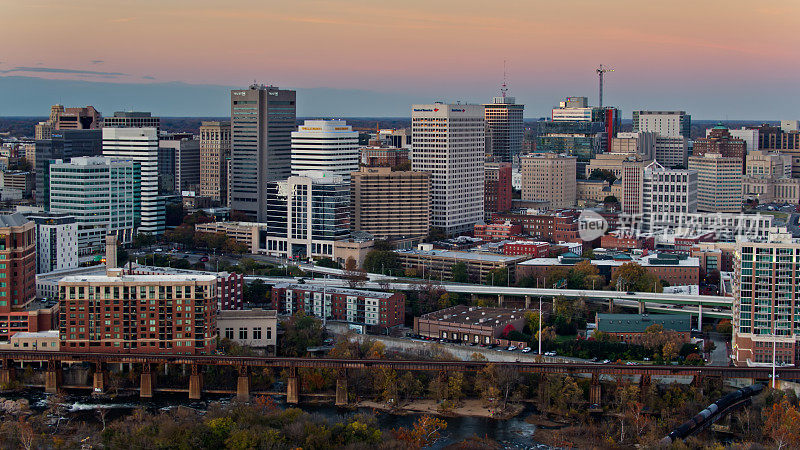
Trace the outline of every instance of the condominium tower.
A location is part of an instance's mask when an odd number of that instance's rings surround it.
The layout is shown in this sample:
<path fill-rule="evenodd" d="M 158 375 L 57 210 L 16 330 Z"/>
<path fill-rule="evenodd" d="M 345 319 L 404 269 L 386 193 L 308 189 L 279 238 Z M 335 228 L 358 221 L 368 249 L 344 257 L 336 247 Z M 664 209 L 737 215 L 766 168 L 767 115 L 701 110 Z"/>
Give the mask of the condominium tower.
<path fill-rule="evenodd" d="M 231 135 L 231 125 L 229 121 L 204 121 L 200 128 L 200 195 L 209 197 L 216 202 L 227 204 L 227 186 L 228 182 L 227 161 L 230 157 Z"/>
<path fill-rule="evenodd" d="M 412 170 L 431 173 L 431 225 L 450 235 L 471 230 L 474 224 L 483 220 L 483 205 L 485 142 L 484 107 L 479 105 L 434 103 L 413 105 L 412 110 Z"/>
<path fill-rule="evenodd" d="M 323 171 L 341 176 L 345 182 L 349 182 L 351 172 L 357 171 L 359 166 L 360 148 L 358 137 L 358 132 L 354 131 L 342 120 L 306 120 L 303 125 L 299 126 L 297 131 L 291 132 L 291 169 L 292 175 L 297 175 L 301 172 L 310 170 Z"/>
<path fill-rule="evenodd" d="M 232 126 L 231 141 L 230 200 L 229 208 L 246 214 L 253 221 L 264 222 L 266 218 L 266 192 L 267 184 L 272 181 L 286 179 L 291 173 L 291 132 L 295 129 L 296 111 L 296 92 L 292 90 L 285 90 L 272 86 L 253 84 L 247 89 L 231 90 L 231 122 Z"/>
<path fill-rule="evenodd" d="M 147 127 L 143 128 L 103 128 L 103 155 L 111 158 L 132 161 L 138 163 L 140 167 L 140 209 L 141 221 L 138 231 L 143 233 L 160 235 L 165 231 L 165 208 L 164 199 L 159 190 L 158 156 L 159 150 L 159 142 L 156 128 Z"/>

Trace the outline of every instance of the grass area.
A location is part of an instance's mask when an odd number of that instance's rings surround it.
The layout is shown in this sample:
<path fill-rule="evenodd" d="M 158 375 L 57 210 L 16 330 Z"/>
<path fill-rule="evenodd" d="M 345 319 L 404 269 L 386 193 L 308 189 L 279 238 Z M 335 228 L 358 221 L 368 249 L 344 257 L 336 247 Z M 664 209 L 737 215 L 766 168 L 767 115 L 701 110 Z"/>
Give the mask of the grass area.
<path fill-rule="evenodd" d="M 555 342 L 559 344 L 575 340 L 577 339 L 577 334 L 572 334 L 574 335 L 557 335 L 555 341 Z"/>

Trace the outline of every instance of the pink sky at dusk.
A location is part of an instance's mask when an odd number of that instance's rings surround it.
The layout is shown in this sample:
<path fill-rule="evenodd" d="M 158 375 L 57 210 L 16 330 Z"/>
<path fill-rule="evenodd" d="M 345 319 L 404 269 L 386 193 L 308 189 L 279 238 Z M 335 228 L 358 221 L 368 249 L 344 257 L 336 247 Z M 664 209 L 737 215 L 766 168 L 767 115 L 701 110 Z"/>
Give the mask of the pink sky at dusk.
<path fill-rule="evenodd" d="M 7 75 L 127 82 L 175 81 L 202 84 L 245 85 L 256 79 L 281 86 L 337 88 L 453 96 L 476 101 L 494 93 L 502 79 L 503 61 L 507 60 L 510 88 L 518 97 L 542 110 L 565 95 L 596 95 L 596 76 L 593 70 L 600 62 L 617 70 L 608 79 L 608 96 L 628 100 L 648 92 L 691 94 L 718 88 L 727 92 L 765 85 L 775 90 L 797 90 L 796 79 L 800 64 L 796 23 L 800 15 L 800 2 L 794 0 L 760 1 L 679 0 L 664 2 L 613 0 L 509 0 L 498 2 L 463 0 L 224 1 L 188 0 L 85 1 L 27 0 L 23 2 L 1 0 L 4 21 L 0 38 L 5 44 L 0 55 L 0 71 Z M 36 68 L 57 68 L 100 73 L 62 73 L 41 71 Z M 523 98 L 529 93 L 536 101 Z"/>

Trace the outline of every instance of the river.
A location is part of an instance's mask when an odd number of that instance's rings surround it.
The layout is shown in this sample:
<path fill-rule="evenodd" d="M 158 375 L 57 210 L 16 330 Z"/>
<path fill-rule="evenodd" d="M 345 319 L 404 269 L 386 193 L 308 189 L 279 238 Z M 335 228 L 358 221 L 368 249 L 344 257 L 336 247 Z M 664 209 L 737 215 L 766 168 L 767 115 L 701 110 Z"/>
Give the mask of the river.
<path fill-rule="evenodd" d="M 532 437 L 536 429 L 535 425 L 528 423 L 523 419 L 533 412 L 532 406 L 527 408 L 516 417 L 504 420 L 476 417 L 446 417 L 447 427 L 442 436 L 430 449 L 440 449 L 473 436 L 487 437 L 501 443 L 504 448 L 521 449 L 547 449 L 547 446 L 533 442 Z M 227 403 L 234 397 L 229 395 L 204 395 L 204 399 L 199 401 L 189 400 L 185 394 L 162 394 L 152 400 L 127 399 L 103 399 L 73 392 L 64 396 L 69 419 L 98 422 L 96 411 L 100 409 L 108 409 L 107 420 L 111 420 L 128 414 L 135 409 L 143 407 L 152 412 L 163 411 L 178 406 L 182 406 L 204 411 L 213 402 Z M 374 415 L 381 430 L 386 431 L 394 428 L 411 426 L 420 414 L 397 415 L 373 410 L 369 408 L 344 409 L 327 404 L 304 403 L 296 406 L 304 411 L 323 417 L 331 422 L 344 420 L 347 416 L 357 413 L 365 413 Z M 48 407 L 48 395 L 38 390 L 31 390 L 15 395 L 4 395 L 8 399 L 26 398 L 30 403 L 31 409 L 41 412 Z M 283 397 L 275 397 L 276 402 L 283 408 L 287 407 Z"/>

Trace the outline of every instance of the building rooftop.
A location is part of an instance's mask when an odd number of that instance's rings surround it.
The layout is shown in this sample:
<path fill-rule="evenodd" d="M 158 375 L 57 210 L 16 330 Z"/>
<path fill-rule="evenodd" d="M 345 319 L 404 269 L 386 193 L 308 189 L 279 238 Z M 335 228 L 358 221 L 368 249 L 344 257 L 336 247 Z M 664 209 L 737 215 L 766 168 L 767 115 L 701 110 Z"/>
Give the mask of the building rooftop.
<path fill-rule="evenodd" d="M 12 335 L 10 339 L 38 338 L 59 338 L 59 330 L 47 330 L 49 331 L 31 332 L 17 332 Z"/>
<path fill-rule="evenodd" d="M 437 250 L 428 251 L 418 250 L 396 250 L 397 254 L 426 256 L 458 260 L 476 261 L 489 262 L 518 262 L 526 258 L 522 256 L 510 256 L 487 253 L 467 252 L 444 250 Z"/>
<path fill-rule="evenodd" d="M 17 227 L 22 226 L 29 222 L 30 222 L 26 217 L 19 213 L 0 215 L 0 227 Z"/>
<path fill-rule="evenodd" d="M 422 315 L 419 320 L 426 320 L 465 324 L 492 326 L 500 326 L 524 317 L 525 309 L 513 309 L 493 307 L 481 307 L 473 306 L 457 305 L 452 307 Z"/>
<path fill-rule="evenodd" d="M 319 285 L 306 283 L 302 284 L 279 283 L 274 285 L 275 290 L 276 289 L 305 290 L 315 292 L 324 292 L 327 294 L 336 294 L 368 297 L 377 298 L 390 298 L 395 293 L 387 292 L 361 290 L 342 288 Z"/>
<path fill-rule="evenodd" d="M 217 278 L 213 275 L 193 274 L 166 274 L 164 275 L 129 275 L 115 276 L 97 275 L 75 276 L 67 276 L 61 279 L 59 283 L 101 283 L 110 284 L 130 282 L 150 282 L 154 283 L 161 282 L 185 282 L 189 281 L 210 282 L 215 282 Z"/>
<path fill-rule="evenodd" d="M 645 267 L 673 266 L 690 267 L 699 267 L 699 258 L 695 257 L 679 257 L 678 255 L 659 253 L 661 254 L 652 254 L 640 257 L 632 257 L 626 254 L 615 255 L 610 259 L 596 259 L 590 260 L 591 264 L 597 266 L 620 266 L 625 263 L 634 262 Z M 518 263 L 521 265 L 536 266 L 565 265 L 572 265 L 576 263 L 575 258 L 571 258 L 567 257 L 565 262 L 561 260 L 566 256 L 562 255 L 558 258 L 536 258 Z"/>
<path fill-rule="evenodd" d="M 596 318 L 598 331 L 614 333 L 643 333 L 650 325 L 659 324 L 663 326 L 665 330 L 670 330 L 680 332 L 689 332 L 691 329 L 691 316 L 687 314 L 657 314 L 653 315 L 649 314 L 597 314 Z"/>
<path fill-rule="evenodd" d="M 222 310 L 217 313 L 217 319 L 245 319 L 268 318 L 277 318 L 277 310 L 269 310 L 254 308 L 255 309 L 243 310 Z"/>

